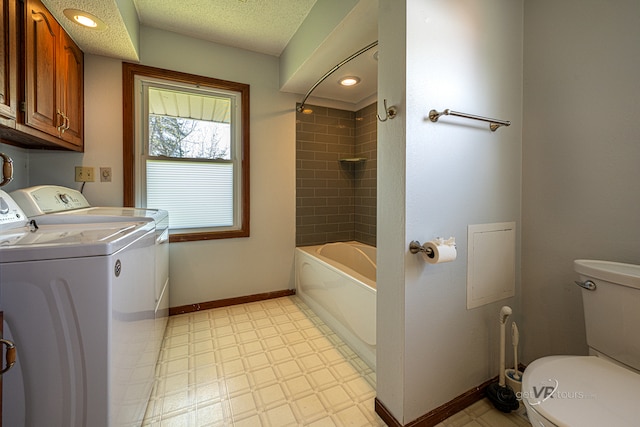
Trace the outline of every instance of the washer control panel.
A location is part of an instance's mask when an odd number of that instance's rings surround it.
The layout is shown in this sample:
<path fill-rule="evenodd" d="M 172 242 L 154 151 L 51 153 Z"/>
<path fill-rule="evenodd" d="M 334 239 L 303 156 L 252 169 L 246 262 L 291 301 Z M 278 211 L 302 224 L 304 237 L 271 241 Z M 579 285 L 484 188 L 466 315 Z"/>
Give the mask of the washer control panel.
<path fill-rule="evenodd" d="M 29 218 L 41 215 L 91 207 L 86 199 L 79 191 L 65 187 L 50 185 L 44 185 L 17 190 L 11 193 L 11 196 Z"/>
<path fill-rule="evenodd" d="M 4 230 L 22 227 L 26 225 L 28 221 L 27 217 L 13 199 L 4 191 L 0 190 L 0 230 Z"/>

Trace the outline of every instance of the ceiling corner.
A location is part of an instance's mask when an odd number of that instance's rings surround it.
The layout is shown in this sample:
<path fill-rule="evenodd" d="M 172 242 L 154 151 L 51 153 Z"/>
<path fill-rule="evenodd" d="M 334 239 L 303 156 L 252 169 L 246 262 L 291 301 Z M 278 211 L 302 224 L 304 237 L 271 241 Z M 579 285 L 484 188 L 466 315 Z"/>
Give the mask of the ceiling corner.
<path fill-rule="evenodd" d="M 138 62 L 140 57 L 139 50 L 139 21 L 133 0 L 43 0 L 43 3 L 69 35 L 85 53 L 110 57 L 130 61 Z M 83 27 L 69 20 L 64 14 L 64 9 L 73 8 L 89 12 L 103 21 L 108 27 L 103 30 L 94 30 Z"/>

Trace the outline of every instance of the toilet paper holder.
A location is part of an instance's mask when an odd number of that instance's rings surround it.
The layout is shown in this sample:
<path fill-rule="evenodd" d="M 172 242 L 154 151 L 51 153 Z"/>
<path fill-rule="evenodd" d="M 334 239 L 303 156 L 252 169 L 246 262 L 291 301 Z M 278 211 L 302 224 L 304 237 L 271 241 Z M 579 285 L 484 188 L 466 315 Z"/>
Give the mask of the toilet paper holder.
<path fill-rule="evenodd" d="M 455 238 L 453 237 L 446 239 L 439 237 L 434 240 L 427 242 L 424 244 L 420 244 L 420 242 L 415 240 L 410 242 L 409 249 L 412 254 L 424 253 L 430 263 L 436 263 L 452 261 L 456 259 L 456 249 Z M 444 247 L 449 247 L 453 248 L 453 254 L 450 253 L 442 259 L 442 252 L 437 248 L 444 245 Z"/>
<path fill-rule="evenodd" d="M 432 258 L 434 257 L 434 253 L 432 249 L 432 248 L 421 245 L 419 241 L 410 241 L 409 249 L 412 254 L 417 254 L 421 252 L 425 253 L 428 257 Z"/>

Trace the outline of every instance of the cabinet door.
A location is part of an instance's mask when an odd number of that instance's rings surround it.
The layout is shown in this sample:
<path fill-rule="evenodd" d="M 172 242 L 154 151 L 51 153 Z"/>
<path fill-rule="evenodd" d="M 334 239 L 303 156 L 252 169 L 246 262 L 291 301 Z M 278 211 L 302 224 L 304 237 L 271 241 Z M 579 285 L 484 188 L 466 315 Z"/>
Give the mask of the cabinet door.
<path fill-rule="evenodd" d="M 64 115 L 65 124 L 64 130 L 61 134 L 61 138 L 68 142 L 78 146 L 83 146 L 83 53 L 73 41 L 62 29 L 60 32 L 60 52 L 58 64 L 58 88 L 59 109 Z"/>
<path fill-rule="evenodd" d="M 0 23 L 2 23 L 2 31 L 0 34 L 0 124 L 6 126 L 15 127 L 15 122 L 17 110 L 17 30 L 16 0 L 0 0 Z"/>
<path fill-rule="evenodd" d="M 25 44 L 26 67 L 25 71 L 26 101 L 25 124 L 48 134 L 58 137 L 59 133 L 58 126 L 63 125 L 63 117 L 58 111 L 56 76 L 56 60 L 60 43 L 58 42 L 59 25 L 39 0 L 28 0 L 25 15 Z"/>

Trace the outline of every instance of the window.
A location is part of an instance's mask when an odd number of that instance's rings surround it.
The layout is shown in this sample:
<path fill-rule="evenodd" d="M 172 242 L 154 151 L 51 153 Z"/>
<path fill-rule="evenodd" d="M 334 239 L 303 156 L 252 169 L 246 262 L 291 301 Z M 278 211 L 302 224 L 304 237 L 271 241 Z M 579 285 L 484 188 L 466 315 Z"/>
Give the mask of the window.
<path fill-rule="evenodd" d="M 247 85 L 133 64 L 123 63 L 124 136 L 124 185 L 125 205 L 167 209 L 170 214 L 170 240 L 174 242 L 249 236 L 249 86 Z"/>

